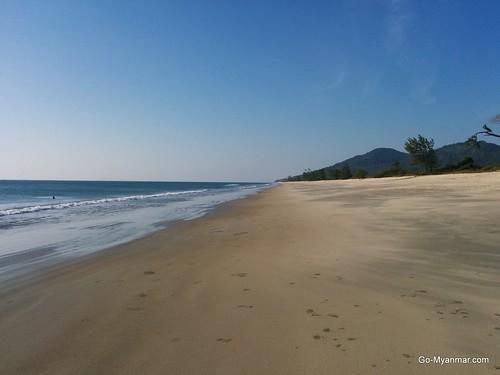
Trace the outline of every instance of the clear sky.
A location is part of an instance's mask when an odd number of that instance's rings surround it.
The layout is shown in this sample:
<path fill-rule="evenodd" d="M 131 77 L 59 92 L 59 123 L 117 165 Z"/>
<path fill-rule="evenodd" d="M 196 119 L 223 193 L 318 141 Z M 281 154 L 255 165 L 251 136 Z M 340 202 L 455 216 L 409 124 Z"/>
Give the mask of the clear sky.
<path fill-rule="evenodd" d="M 418 133 L 434 138 L 437 146 L 464 140 L 489 118 L 500 112 L 500 1 L 404 1 L 367 0 L 333 1 L 48 1 L 0 1 L 0 178 L 65 179 L 187 180 L 271 180 L 311 168 L 322 167 L 380 146 L 401 149 L 405 139 Z"/>

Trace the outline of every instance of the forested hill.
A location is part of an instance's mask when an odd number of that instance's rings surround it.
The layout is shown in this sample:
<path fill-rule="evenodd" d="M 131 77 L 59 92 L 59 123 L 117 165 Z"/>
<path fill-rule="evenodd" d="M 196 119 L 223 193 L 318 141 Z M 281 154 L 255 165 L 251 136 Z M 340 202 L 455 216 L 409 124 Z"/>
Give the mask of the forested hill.
<path fill-rule="evenodd" d="M 337 171 L 341 171 L 348 166 L 351 173 L 355 176 L 357 171 L 362 171 L 360 177 L 371 176 L 375 176 L 389 170 L 396 168 L 406 171 L 417 171 L 419 167 L 411 164 L 409 154 L 390 148 L 377 148 L 362 155 L 358 155 L 326 167 L 306 172 L 330 178 L 328 176 Z M 439 169 L 458 164 L 468 157 L 472 158 L 476 166 L 482 167 L 500 164 L 500 145 L 481 141 L 478 148 L 472 147 L 464 143 L 457 143 L 444 146 L 435 150 Z M 289 177 L 289 179 L 299 179 L 303 174 Z M 312 178 L 315 179 L 323 179 L 321 178 Z"/>

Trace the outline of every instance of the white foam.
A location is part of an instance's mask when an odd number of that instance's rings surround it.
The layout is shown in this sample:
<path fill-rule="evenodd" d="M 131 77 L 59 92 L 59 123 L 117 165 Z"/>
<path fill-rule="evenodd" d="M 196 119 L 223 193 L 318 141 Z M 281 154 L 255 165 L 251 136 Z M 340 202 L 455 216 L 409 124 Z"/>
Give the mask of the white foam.
<path fill-rule="evenodd" d="M 29 213 L 48 210 L 61 209 L 84 206 L 95 205 L 106 203 L 145 199 L 166 197 L 187 194 L 193 194 L 206 192 L 209 189 L 201 189 L 199 190 L 193 190 L 173 192 L 168 192 L 146 195 L 139 195 L 99 199 L 93 200 L 77 201 L 54 204 L 40 205 L 13 208 L 0 210 L 0 217 L 4 216 Z"/>

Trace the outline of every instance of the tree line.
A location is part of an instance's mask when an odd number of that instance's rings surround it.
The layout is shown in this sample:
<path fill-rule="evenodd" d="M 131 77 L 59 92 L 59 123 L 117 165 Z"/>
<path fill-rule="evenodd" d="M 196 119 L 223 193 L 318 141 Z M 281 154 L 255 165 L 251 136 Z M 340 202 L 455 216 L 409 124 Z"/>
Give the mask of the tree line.
<path fill-rule="evenodd" d="M 431 138 L 427 138 L 419 134 L 415 137 L 408 138 L 404 144 L 404 149 L 408 152 L 412 164 L 421 166 L 424 169 L 419 174 L 448 173 L 455 171 L 476 170 L 480 169 L 471 157 L 466 157 L 461 161 L 454 165 L 450 165 L 438 169 L 436 153 L 434 149 L 434 140 Z M 363 169 L 358 169 L 353 174 L 348 163 L 344 163 L 340 169 L 330 167 L 315 170 L 307 169 L 300 175 L 296 176 L 290 176 L 284 181 L 307 181 L 330 180 L 344 180 L 354 178 L 362 179 L 368 177 L 368 172 Z M 480 131 L 473 134 L 465 143 L 472 147 L 480 147 L 478 140 L 479 136 L 493 137 L 500 138 L 500 134 L 493 131 L 490 127 L 485 124 Z M 385 177 L 411 175 L 415 173 L 403 169 L 398 161 L 395 161 L 390 168 L 375 175 L 372 177 Z M 500 124 L 500 113 L 490 120 L 491 123 Z"/>
<path fill-rule="evenodd" d="M 353 174 L 350 167 L 346 162 L 340 169 L 336 168 L 324 168 L 315 170 L 307 169 L 300 175 L 296 176 L 289 176 L 285 181 L 308 181 L 331 180 L 344 180 L 353 178 L 357 178 L 359 179 L 368 177 L 368 172 L 363 169 L 357 169 Z"/>

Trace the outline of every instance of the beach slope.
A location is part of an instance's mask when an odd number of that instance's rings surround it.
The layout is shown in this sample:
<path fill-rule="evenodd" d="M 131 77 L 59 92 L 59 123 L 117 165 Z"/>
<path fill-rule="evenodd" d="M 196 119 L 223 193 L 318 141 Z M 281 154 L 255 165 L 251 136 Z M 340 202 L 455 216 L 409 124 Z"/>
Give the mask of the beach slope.
<path fill-rule="evenodd" d="M 500 173 L 472 174 L 281 184 L 250 198 L 233 202 L 202 219 L 182 223 L 139 240 L 97 254 L 68 265 L 62 265 L 0 287 L 0 374 L 420 374 L 495 374 L 500 363 L 500 206 Z M 419 356 L 434 357 L 489 357 L 488 364 L 419 364 Z"/>

